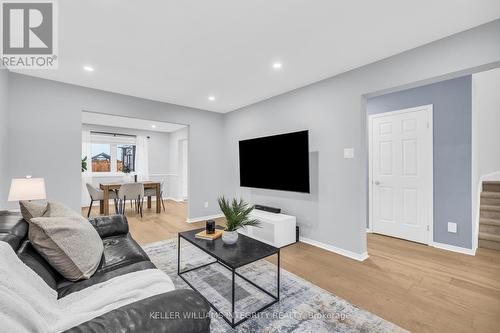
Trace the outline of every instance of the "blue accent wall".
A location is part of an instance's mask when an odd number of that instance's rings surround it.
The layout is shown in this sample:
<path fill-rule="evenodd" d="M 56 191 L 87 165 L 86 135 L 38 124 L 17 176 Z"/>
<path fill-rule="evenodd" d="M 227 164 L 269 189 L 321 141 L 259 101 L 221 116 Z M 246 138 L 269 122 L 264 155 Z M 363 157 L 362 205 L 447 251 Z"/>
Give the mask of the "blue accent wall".
<path fill-rule="evenodd" d="M 434 170 L 434 239 L 433 241 L 471 249 L 472 244 L 471 181 L 471 154 L 472 80 L 471 75 L 371 98 L 367 102 L 367 114 L 374 114 L 431 104 L 433 104 Z M 448 233 L 447 228 L 447 222 L 457 222 L 457 233 Z"/>

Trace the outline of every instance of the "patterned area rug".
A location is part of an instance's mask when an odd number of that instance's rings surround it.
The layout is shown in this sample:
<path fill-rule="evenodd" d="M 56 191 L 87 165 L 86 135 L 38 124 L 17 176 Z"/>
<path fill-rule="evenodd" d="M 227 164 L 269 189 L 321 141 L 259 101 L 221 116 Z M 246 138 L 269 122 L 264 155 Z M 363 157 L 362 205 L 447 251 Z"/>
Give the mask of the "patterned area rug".
<path fill-rule="evenodd" d="M 211 332 L 312 332 L 316 333 L 333 332 L 407 332 L 396 325 L 357 307 L 321 288 L 283 269 L 281 269 L 281 294 L 280 301 L 233 329 L 212 310 Z M 213 264 L 184 275 L 198 290 L 203 290 L 204 296 L 217 306 L 224 313 L 229 315 L 231 303 L 231 272 L 219 264 Z M 161 269 L 171 277 L 177 289 L 190 288 L 177 274 L 177 239 L 173 239 L 149 244 L 143 247 L 157 267 Z M 246 313 L 250 313 L 271 301 L 270 297 L 242 279 L 237 277 L 235 293 L 237 317 L 241 318 Z M 273 294 L 276 294 L 276 266 L 264 259 L 236 270 L 241 274 Z M 187 242 L 181 241 L 181 270 L 205 264 L 214 259 Z"/>

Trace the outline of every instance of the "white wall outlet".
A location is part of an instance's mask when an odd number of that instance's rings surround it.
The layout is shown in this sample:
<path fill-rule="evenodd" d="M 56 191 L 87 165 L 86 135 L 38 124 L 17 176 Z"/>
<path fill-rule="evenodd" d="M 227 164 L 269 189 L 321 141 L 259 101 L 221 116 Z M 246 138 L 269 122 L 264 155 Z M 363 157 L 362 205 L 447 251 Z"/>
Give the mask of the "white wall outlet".
<path fill-rule="evenodd" d="M 453 233 L 457 233 L 457 224 L 452 222 L 448 222 L 448 227 L 447 225 L 448 231 L 448 232 Z"/>
<path fill-rule="evenodd" d="M 209 207 L 209 203 L 207 202 L 205 202 L 204 205 L 205 208 L 208 208 Z"/>
<path fill-rule="evenodd" d="M 354 157 L 354 148 L 344 148 L 344 158 L 349 159 L 355 158 Z"/>

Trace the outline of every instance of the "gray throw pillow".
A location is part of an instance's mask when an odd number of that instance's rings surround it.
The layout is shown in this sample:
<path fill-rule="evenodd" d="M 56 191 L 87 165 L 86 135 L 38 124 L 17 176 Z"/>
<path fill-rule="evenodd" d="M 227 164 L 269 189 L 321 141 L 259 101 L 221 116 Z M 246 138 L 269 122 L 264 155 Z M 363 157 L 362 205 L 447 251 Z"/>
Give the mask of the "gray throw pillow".
<path fill-rule="evenodd" d="M 102 240 L 93 226 L 82 216 L 61 204 L 56 202 L 50 201 L 45 214 L 41 217 L 37 217 L 31 218 L 30 222 L 29 239 L 36 250 L 60 273 L 68 280 L 75 281 L 82 279 L 88 279 L 96 270 L 101 260 L 103 252 L 103 245 Z"/>
<path fill-rule="evenodd" d="M 46 212 L 48 207 L 47 203 L 40 204 L 31 202 L 32 201 L 19 201 L 20 209 L 22 215 L 25 221 L 30 222 L 31 218 L 39 217 L 43 216 Z"/>
<path fill-rule="evenodd" d="M 20 209 L 22 215 L 25 221 L 29 223 L 29 228 L 28 237 L 31 241 L 32 237 L 32 233 L 36 231 L 37 227 L 34 227 L 31 223 L 31 219 L 44 216 L 47 212 L 48 208 L 48 203 L 46 202 L 42 204 L 29 201 L 19 201 Z"/>
<path fill-rule="evenodd" d="M 45 217 L 58 217 L 75 216 L 82 217 L 81 213 L 75 212 L 75 211 L 59 202 L 55 201 L 49 200 L 47 204 L 47 206 L 46 210 L 43 215 Z"/>

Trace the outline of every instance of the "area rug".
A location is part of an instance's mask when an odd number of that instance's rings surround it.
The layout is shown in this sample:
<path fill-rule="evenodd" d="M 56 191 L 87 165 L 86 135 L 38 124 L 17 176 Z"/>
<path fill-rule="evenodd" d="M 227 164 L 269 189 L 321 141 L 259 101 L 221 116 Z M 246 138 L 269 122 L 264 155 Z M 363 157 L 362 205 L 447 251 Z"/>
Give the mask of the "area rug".
<path fill-rule="evenodd" d="M 301 278 L 281 268 L 281 277 L 280 301 L 233 329 L 215 311 L 211 310 L 211 333 L 231 332 L 310 332 L 318 333 L 329 332 L 407 332 L 400 327 L 364 310 Z M 231 312 L 231 272 L 217 263 L 188 273 L 184 277 L 199 290 L 226 315 Z M 145 245 L 143 247 L 155 265 L 169 275 L 178 289 L 191 289 L 177 274 L 177 238 Z M 237 277 L 235 291 L 237 319 L 241 318 L 246 313 L 251 313 L 270 301 L 270 297 L 242 279 Z M 276 266 L 265 260 L 261 260 L 237 270 L 239 273 L 271 293 L 276 294 Z M 181 266 L 182 270 L 212 262 L 213 258 L 183 240 L 181 246 Z"/>

